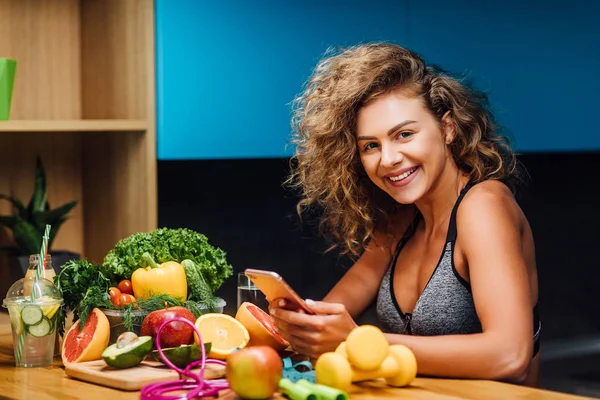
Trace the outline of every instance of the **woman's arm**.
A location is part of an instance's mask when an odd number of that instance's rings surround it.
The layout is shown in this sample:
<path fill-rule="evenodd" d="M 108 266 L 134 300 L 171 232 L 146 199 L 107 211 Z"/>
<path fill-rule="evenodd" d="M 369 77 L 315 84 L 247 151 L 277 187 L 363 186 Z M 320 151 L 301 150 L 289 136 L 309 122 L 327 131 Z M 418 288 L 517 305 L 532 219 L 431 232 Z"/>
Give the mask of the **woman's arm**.
<path fill-rule="evenodd" d="M 391 261 L 393 244 L 390 238 L 379 233 L 375 233 L 367 248 L 357 261 L 327 295 L 322 301 L 343 304 L 348 312 L 353 318 L 357 318 L 368 306 L 376 295 L 381 281 L 388 268 Z"/>
<path fill-rule="evenodd" d="M 533 334 L 531 290 L 522 248 L 520 223 L 522 215 L 510 191 L 503 185 L 497 182 L 485 182 L 474 187 L 465 197 L 457 215 L 457 227 L 458 233 L 457 246 L 468 263 L 470 282 L 476 310 L 482 325 L 483 333 L 467 335 L 454 335 L 431 337 L 419 337 L 387 334 L 390 343 L 406 344 L 417 356 L 419 374 L 438 376 L 493 379 L 521 382 L 525 379 L 533 351 Z"/>
<path fill-rule="evenodd" d="M 276 329 L 292 346 L 298 352 L 315 357 L 325 352 L 332 351 L 345 339 L 349 332 L 357 326 L 354 319 L 363 312 L 376 295 L 381 280 L 386 272 L 390 262 L 392 245 L 387 235 L 375 233 L 367 248 L 358 260 L 330 292 L 322 302 L 306 301 L 318 315 L 309 315 L 299 312 L 286 310 L 286 304 L 284 299 L 275 299 L 269 307 Z"/>

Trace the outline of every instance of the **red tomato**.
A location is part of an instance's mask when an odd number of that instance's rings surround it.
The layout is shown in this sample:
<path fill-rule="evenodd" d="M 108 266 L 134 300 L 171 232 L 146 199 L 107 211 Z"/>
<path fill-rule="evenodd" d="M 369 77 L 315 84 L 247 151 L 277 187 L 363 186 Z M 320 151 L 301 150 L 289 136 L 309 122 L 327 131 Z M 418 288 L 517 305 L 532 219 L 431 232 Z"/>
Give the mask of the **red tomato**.
<path fill-rule="evenodd" d="M 130 280 L 122 280 L 118 285 L 118 289 L 119 289 L 121 293 L 133 295 L 133 291 L 132 284 Z"/>
<path fill-rule="evenodd" d="M 120 295 L 121 295 L 121 291 L 118 288 L 114 287 L 110 287 L 109 290 L 110 297 L 114 304 L 114 299 Z"/>
<path fill-rule="evenodd" d="M 114 301 L 113 299 L 113 304 L 117 307 L 121 307 L 127 304 L 134 303 L 135 299 L 132 295 L 128 294 L 120 294 Z"/>
<path fill-rule="evenodd" d="M 114 306 L 118 308 L 122 306 L 121 300 L 122 294 L 120 294 L 112 298 L 111 299 L 111 300 Z"/>
<path fill-rule="evenodd" d="M 128 302 L 133 304 L 134 307 L 137 306 L 136 301 L 135 303 L 136 298 L 132 295 L 128 295 L 129 299 Z"/>

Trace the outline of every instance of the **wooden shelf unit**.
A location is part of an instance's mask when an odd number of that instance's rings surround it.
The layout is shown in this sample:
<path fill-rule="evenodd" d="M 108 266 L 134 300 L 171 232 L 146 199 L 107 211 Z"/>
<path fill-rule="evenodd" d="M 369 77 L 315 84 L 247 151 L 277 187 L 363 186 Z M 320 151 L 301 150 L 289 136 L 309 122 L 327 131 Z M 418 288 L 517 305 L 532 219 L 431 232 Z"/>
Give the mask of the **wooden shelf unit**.
<path fill-rule="evenodd" d="M 145 132 L 148 128 L 148 124 L 146 120 L 132 120 L 122 119 L 116 120 L 107 119 L 105 120 L 20 120 L 0 121 L 0 132 L 105 132 L 109 131 L 138 132 Z"/>
<path fill-rule="evenodd" d="M 0 57 L 16 58 L 17 66 L 10 121 L 0 121 L 0 193 L 15 195 L 27 203 L 33 191 L 35 157 L 40 154 L 47 173 L 48 199 L 52 208 L 75 199 L 78 203 L 56 238 L 53 249 L 75 251 L 90 260 L 100 262 L 117 241 L 135 232 L 153 230 L 157 224 L 155 103 L 154 7 L 153 0 L 0 0 Z M 0 201 L 0 216 L 14 212 L 8 202 Z M 11 243 L 11 238 L 6 229 L 0 228 L 0 244 Z M 5 276 L 5 265 L 0 265 L 0 278 Z"/>

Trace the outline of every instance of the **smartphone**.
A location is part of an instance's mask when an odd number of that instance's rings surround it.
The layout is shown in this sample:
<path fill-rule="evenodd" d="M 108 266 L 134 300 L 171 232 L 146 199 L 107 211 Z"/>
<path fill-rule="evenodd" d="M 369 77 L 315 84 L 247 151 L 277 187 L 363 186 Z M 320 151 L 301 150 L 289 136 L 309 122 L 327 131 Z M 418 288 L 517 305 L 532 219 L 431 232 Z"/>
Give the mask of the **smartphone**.
<path fill-rule="evenodd" d="M 278 298 L 282 298 L 288 301 L 286 308 L 293 310 L 297 310 L 301 309 L 310 314 L 314 314 L 314 312 L 306 303 L 283 279 L 280 275 L 275 272 L 271 271 L 252 269 L 245 269 L 245 274 L 265 295 L 268 301 L 270 302 Z"/>

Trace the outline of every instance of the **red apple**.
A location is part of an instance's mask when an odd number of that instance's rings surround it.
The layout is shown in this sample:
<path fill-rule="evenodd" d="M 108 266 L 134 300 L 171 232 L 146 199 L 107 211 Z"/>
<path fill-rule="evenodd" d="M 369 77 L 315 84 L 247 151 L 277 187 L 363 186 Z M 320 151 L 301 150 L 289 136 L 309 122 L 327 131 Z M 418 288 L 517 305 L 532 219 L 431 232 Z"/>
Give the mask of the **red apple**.
<path fill-rule="evenodd" d="M 191 311 L 181 306 L 175 306 L 164 309 L 150 312 L 143 320 L 140 332 L 140 336 L 150 336 L 153 338 L 154 348 L 156 348 L 156 334 L 160 326 L 166 321 L 175 317 L 185 318 L 193 323 L 197 320 Z M 160 343 L 162 348 L 175 347 L 188 344 L 192 341 L 193 328 L 183 322 L 177 321 L 173 321 L 164 327 L 161 333 L 161 339 Z"/>
<path fill-rule="evenodd" d="M 252 346 L 233 352 L 227 357 L 226 364 L 226 377 L 229 383 L 230 387 L 239 397 L 247 399 L 265 399 L 271 397 L 278 389 L 278 384 L 282 376 L 282 361 L 278 354 L 272 347 L 266 346 Z"/>

